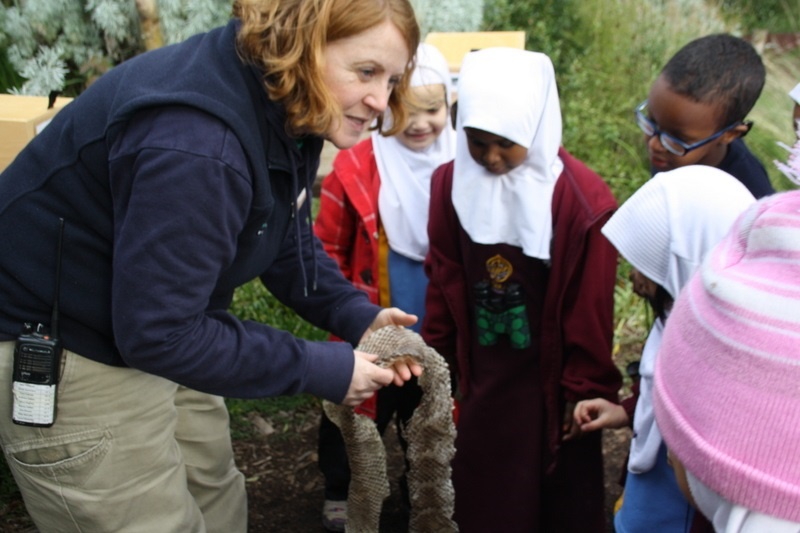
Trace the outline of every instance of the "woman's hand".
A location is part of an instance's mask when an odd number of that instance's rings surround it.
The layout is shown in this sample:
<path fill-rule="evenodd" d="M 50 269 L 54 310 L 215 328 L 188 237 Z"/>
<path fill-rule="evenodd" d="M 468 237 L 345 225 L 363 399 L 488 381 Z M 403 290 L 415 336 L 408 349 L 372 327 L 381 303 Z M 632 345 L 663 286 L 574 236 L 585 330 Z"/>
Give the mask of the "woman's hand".
<path fill-rule="evenodd" d="M 350 385 L 342 404 L 354 407 L 360 404 L 373 395 L 375 391 L 393 382 L 395 375 L 392 369 L 382 368 L 373 363 L 377 360 L 378 356 L 359 351 L 354 351 L 355 362 Z"/>
<path fill-rule="evenodd" d="M 630 420 L 624 408 L 620 405 L 601 398 L 579 401 L 574 410 L 574 423 L 580 427 L 582 432 L 594 431 L 607 428 L 612 429 L 624 427 L 628 425 Z"/>
<path fill-rule="evenodd" d="M 423 368 L 418 363 L 410 361 L 398 363 L 388 368 L 383 368 L 375 364 L 379 356 L 360 351 L 354 351 L 355 362 L 350 386 L 342 404 L 355 407 L 370 397 L 379 389 L 392 383 L 401 386 L 413 376 L 420 376 Z"/>

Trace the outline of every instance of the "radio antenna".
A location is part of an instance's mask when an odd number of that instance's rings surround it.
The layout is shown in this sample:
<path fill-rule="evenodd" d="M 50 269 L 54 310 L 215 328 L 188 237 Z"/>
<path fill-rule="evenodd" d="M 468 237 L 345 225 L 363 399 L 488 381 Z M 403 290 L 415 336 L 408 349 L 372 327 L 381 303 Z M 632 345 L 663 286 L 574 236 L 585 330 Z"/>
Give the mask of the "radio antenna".
<path fill-rule="evenodd" d="M 52 312 L 51 319 L 51 334 L 52 338 L 59 339 L 59 298 L 60 288 L 61 268 L 62 250 L 64 229 L 65 223 L 64 218 L 59 218 L 59 231 L 57 249 L 55 279 L 55 289 Z"/>

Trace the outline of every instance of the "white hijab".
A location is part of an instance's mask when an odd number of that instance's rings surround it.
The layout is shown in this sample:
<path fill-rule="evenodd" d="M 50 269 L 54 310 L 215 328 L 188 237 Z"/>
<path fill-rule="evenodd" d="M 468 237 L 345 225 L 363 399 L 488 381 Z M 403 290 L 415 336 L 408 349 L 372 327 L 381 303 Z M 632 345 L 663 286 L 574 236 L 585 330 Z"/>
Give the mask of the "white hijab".
<path fill-rule="evenodd" d="M 460 73 L 458 89 L 457 134 L 452 200 L 462 226 L 473 241 L 482 244 L 503 243 L 521 247 L 525 256 L 549 260 L 552 231 L 552 197 L 555 184 L 563 169 L 563 164 L 558 155 L 562 134 L 561 112 L 553 67 L 549 58 L 541 53 L 498 47 L 466 53 Z M 500 177 L 491 173 L 470 157 L 464 127 L 471 127 L 504 137 L 528 149 L 528 155 L 523 164 Z"/>
<path fill-rule="evenodd" d="M 674 300 L 709 250 L 725 236 L 735 220 L 756 198 L 734 177 L 714 167 L 693 165 L 657 174 L 633 194 L 604 225 L 602 232 L 629 263 L 647 277 L 665 289 Z M 639 369 L 641 377 L 639 398 L 637 402 L 633 420 L 634 430 L 628 467 L 631 472 L 638 473 L 649 471 L 655 463 L 662 438 L 655 421 L 652 400 L 653 374 L 664 325 L 661 319 L 656 319 L 644 347 Z"/>
<path fill-rule="evenodd" d="M 709 488 L 688 471 L 685 472 L 690 491 L 700 512 L 711 521 L 716 532 L 721 533 L 800 533 L 800 523 L 790 521 L 766 515 L 735 504 L 725 499 L 720 495 Z"/>
<path fill-rule="evenodd" d="M 445 127 L 432 145 L 423 151 L 414 151 L 400 143 L 395 136 L 385 137 L 376 132 L 372 133 L 373 146 L 381 182 L 378 201 L 381 220 L 390 248 L 401 255 L 419 261 L 423 260 L 428 250 L 427 226 L 430 195 L 430 179 L 433 172 L 438 166 L 452 160 L 455 154 L 455 134 L 448 114 Z M 421 43 L 416 53 L 416 66 L 410 81 L 412 87 L 437 84 L 443 84 L 446 96 L 446 104 L 449 110 L 452 84 L 447 61 L 438 49 L 426 43 Z"/>

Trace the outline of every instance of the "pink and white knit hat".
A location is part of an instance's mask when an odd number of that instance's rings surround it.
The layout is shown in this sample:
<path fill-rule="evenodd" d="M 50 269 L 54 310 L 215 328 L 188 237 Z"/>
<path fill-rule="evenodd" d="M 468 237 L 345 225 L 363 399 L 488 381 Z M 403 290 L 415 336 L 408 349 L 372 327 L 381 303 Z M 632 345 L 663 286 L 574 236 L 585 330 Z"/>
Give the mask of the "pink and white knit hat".
<path fill-rule="evenodd" d="M 728 235 L 715 247 L 681 293 L 667 321 L 655 371 L 654 405 L 657 422 L 667 446 L 696 478 L 730 502 L 778 518 L 800 522 L 800 190 L 767 196 L 740 215 Z"/>

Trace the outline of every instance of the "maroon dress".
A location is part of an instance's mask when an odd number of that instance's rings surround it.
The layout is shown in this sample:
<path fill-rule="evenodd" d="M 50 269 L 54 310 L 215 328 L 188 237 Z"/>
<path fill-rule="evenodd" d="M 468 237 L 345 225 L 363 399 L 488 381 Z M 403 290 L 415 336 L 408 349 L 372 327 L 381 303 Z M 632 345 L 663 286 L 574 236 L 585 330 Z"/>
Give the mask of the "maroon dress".
<path fill-rule="evenodd" d="M 566 166 L 556 184 L 553 200 L 553 237 L 550 262 L 524 256 L 520 248 L 504 244 L 483 245 L 472 242 L 461 227 L 451 201 L 453 163 L 440 167 L 433 176 L 429 225 L 430 251 L 425 267 L 430 279 L 422 331 L 426 341 L 447 359 L 457 377 L 459 408 L 453 478 L 456 494 L 455 517 L 461 532 L 510 531 L 605 532 L 603 467 L 600 432 L 567 443 L 560 441 L 565 406 L 586 398 L 603 397 L 616 402 L 622 379 L 611 358 L 613 330 L 613 299 L 617 259 L 616 251 L 599 231 L 617 206 L 605 182 L 564 150 L 558 152 Z M 526 345 L 524 336 L 517 335 L 520 321 L 527 322 L 530 342 Z M 487 287 L 491 302 L 486 304 Z"/>

